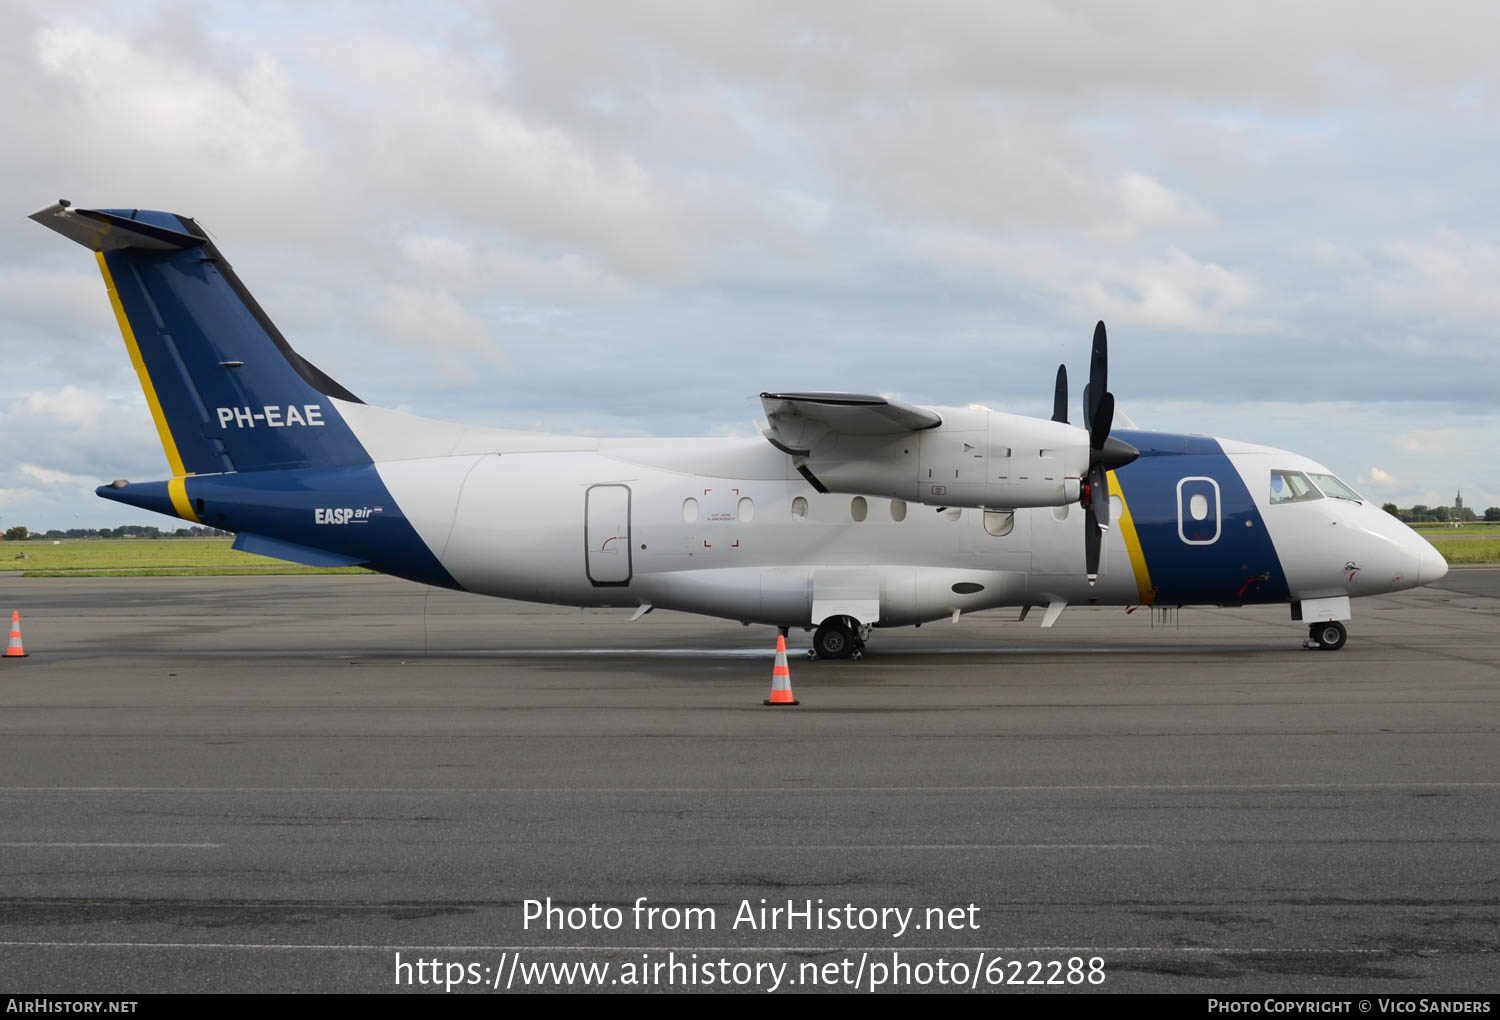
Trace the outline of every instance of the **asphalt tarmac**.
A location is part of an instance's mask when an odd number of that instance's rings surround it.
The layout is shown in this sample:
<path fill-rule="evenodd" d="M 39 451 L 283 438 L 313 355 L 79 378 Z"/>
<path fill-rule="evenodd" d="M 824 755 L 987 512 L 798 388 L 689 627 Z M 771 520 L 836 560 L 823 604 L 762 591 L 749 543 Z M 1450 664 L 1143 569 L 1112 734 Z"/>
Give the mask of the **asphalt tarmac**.
<path fill-rule="evenodd" d="M 0 661 L 0 992 L 296 991 L 486 991 L 537 986 L 610 989 L 895 987 L 1216 992 L 1494 992 L 1500 989 L 1500 569 L 1453 570 L 1440 587 L 1358 601 L 1344 651 L 1308 651 L 1285 609 L 1146 611 L 1070 608 L 1051 631 L 1004 611 L 876 635 L 863 662 L 791 662 L 798 708 L 767 709 L 774 631 L 679 615 L 567 610 L 459 596 L 375 577 L 0 580 L 0 613 L 20 609 L 28 659 Z M 812 914 L 746 925 L 762 902 Z M 527 922 L 528 900 L 578 911 Z M 549 963 L 610 968 L 560 975 Z"/>

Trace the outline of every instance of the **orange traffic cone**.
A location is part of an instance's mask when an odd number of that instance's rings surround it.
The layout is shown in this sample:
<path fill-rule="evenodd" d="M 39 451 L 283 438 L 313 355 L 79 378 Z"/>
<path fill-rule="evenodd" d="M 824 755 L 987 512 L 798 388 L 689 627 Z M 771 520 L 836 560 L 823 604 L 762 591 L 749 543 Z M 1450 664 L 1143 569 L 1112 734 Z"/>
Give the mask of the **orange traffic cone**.
<path fill-rule="evenodd" d="M 28 653 L 24 651 L 18 611 L 13 611 L 9 642 L 4 657 L 26 657 Z"/>
<path fill-rule="evenodd" d="M 795 706 L 800 703 L 794 698 L 791 686 L 784 635 L 779 633 L 777 640 L 777 651 L 774 665 L 770 698 L 763 703 L 767 706 Z"/>

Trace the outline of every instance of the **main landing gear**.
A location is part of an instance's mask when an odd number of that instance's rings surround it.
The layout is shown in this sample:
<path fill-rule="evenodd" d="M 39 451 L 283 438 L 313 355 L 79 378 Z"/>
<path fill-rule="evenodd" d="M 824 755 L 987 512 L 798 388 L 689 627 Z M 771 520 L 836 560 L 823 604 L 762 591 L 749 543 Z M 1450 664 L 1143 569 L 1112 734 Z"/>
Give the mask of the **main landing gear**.
<path fill-rule="evenodd" d="M 1309 625 L 1309 639 L 1303 647 L 1331 651 L 1336 651 L 1342 648 L 1347 640 L 1347 631 L 1343 623 L 1336 621 L 1328 621 Z"/>
<path fill-rule="evenodd" d="M 814 634 L 810 657 L 824 659 L 862 658 L 862 653 L 871 631 L 870 625 L 862 625 L 848 617 L 833 617 L 819 625 Z"/>

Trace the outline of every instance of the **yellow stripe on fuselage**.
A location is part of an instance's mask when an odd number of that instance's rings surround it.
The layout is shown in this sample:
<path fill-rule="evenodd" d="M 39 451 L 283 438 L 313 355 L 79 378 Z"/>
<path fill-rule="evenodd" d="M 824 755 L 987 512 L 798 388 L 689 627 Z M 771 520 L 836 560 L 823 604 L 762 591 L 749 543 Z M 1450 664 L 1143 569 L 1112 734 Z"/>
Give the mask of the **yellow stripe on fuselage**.
<path fill-rule="evenodd" d="M 1134 522 L 1127 502 L 1114 471 L 1108 471 L 1107 476 L 1109 494 L 1120 499 L 1122 510 L 1118 524 L 1128 552 L 1136 583 L 1141 604 L 1150 605 L 1154 603 L 1155 592 L 1150 579 L 1149 571 Z"/>
<path fill-rule="evenodd" d="M 185 520 L 201 523 L 193 509 L 187 494 L 185 477 L 174 477 L 168 481 L 168 492 L 174 509 L 179 517 Z"/>
<path fill-rule="evenodd" d="M 132 327 L 121 303 L 115 283 L 103 252 L 96 252 L 96 257 L 105 282 L 110 301 L 126 344 L 129 356 L 134 367 L 145 395 L 171 470 L 174 476 L 180 477 L 186 474 L 182 460 L 165 418 L 164 413 L 139 349 Z"/>

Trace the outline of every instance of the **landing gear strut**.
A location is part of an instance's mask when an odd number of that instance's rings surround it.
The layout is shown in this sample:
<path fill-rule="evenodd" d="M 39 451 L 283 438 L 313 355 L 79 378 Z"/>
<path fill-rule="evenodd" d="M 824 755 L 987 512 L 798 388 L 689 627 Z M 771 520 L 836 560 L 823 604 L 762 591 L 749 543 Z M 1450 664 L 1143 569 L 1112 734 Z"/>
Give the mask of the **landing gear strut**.
<path fill-rule="evenodd" d="M 835 617 L 823 622 L 816 630 L 813 638 L 812 649 L 816 658 L 829 659 L 859 658 L 868 633 L 868 628 L 856 624 L 847 617 Z"/>
<path fill-rule="evenodd" d="M 1347 640 L 1347 631 L 1343 623 L 1336 621 L 1328 621 L 1309 625 L 1309 638 L 1307 647 L 1311 647 L 1329 651 L 1336 651 L 1342 648 Z"/>

